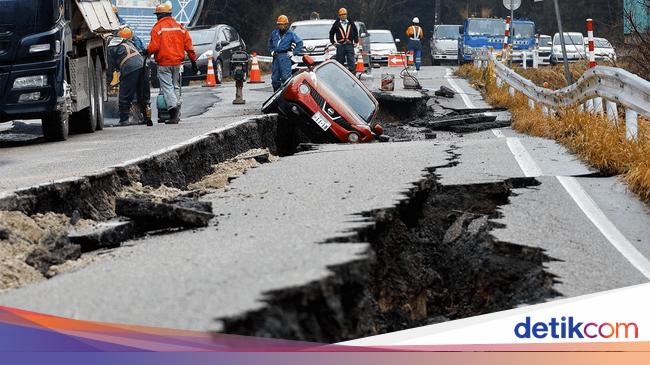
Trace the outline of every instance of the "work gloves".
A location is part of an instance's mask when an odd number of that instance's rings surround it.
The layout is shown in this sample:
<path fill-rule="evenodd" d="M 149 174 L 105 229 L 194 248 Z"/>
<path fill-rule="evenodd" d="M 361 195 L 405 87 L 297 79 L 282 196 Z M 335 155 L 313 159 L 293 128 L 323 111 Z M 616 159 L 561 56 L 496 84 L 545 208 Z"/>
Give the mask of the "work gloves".
<path fill-rule="evenodd" d="M 191 67 L 192 71 L 194 74 L 198 74 L 199 73 L 199 69 L 195 61 L 191 61 Z"/>

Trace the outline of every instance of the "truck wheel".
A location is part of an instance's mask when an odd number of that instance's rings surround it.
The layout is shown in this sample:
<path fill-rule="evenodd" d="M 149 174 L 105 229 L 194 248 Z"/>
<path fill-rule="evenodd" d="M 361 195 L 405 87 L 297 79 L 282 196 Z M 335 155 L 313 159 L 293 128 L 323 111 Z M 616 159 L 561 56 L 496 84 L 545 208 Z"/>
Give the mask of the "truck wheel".
<path fill-rule="evenodd" d="M 69 133 L 69 123 L 68 114 L 64 112 L 52 112 L 47 116 L 42 119 L 42 128 L 44 136 L 47 141 L 63 141 L 67 140 Z"/>
<path fill-rule="evenodd" d="M 83 133 L 92 133 L 96 130 L 97 124 L 97 103 L 98 89 L 95 84 L 96 82 L 97 76 L 90 74 L 88 80 L 88 84 L 89 106 L 83 110 L 72 114 L 71 119 L 72 126 L 74 130 Z M 91 58 L 89 72 L 95 74 L 95 62 Z"/>
<path fill-rule="evenodd" d="M 96 130 L 104 130 L 104 102 L 103 98 L 106 87 L 105 72 L 102 68 L 102 64 L 98 56 L 95 60 L 95 83 L 97 92 L 96 103 Z"/>

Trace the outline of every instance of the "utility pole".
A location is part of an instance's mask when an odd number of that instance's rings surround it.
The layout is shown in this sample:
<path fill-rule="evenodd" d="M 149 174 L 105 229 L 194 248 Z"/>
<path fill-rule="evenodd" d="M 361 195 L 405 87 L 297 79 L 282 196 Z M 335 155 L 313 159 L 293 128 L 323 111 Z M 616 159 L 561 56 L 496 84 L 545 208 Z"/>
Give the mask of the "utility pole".
<path fill-rule="evenodd" d="M 567 55 L 563 29 L 560 11 L 558 3 L 558 0 L 554 0 L 554 3 L 557 20 L 559 32 L 564 63 L 565 76 L 567 81 L 567 85 L 572 85 L 573 81 L 572 75 L 569 67 Z"/>

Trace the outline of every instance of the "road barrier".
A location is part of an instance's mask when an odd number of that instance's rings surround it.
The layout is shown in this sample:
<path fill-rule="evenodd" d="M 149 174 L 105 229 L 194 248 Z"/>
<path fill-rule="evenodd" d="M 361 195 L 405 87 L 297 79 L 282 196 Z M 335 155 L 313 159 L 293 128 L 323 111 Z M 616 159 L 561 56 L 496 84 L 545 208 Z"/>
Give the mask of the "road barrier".
<path fill-rule="evenodd" d="M 559 90 L 551 90 L 536 85 L 499 61 L 495 55 L 486 48 L 476 53 L 476 66 L 480 68 L 491 67 L 496 77 L 497 86 L 501 87 L 504 82 L 509 86 L 509 92 L 512 97 L 517 92 L 524 94 L 529 100 L 529 106 L 534 107 L 537 103 L 545 114 L 551 113 L 560 108 L 576 108 L 581 111 L 604 114 L 605 110 L 609 120 L 614 123 L 619 123 L 618 108 L 619 104 L 625 111 L 626 134 L 628 139 L 638 139 L 638 115 L 650 118 L 650 82 L 638 76 L 620 68 L 597 66 L 586 71 L 574 84 Z M 603 99 L 606 103 L 603 110 Z"/>

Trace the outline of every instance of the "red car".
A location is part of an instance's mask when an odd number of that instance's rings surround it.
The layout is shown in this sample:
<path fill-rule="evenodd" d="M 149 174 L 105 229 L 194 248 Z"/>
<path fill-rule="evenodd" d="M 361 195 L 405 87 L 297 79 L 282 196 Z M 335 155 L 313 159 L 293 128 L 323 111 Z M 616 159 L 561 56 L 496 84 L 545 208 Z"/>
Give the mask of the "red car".
<path fill-rule="evenodd" d="M 262 112 L 267 113 L 277 113 L 292 119 L 296 118 L 306 135 L 314 142 L 354 143 L 374 141 L 375 136 L 383 134 L 383 128 L 372 121 L 378 110 L 378 102 L 364 84 L 337 62 L 332 60 L 323 63 L 314 68 L 313 62 L 309 56 L 304 56 L 304 63 L 310 66 L 309 70 L 295 75 L 263 105 Z"/>

